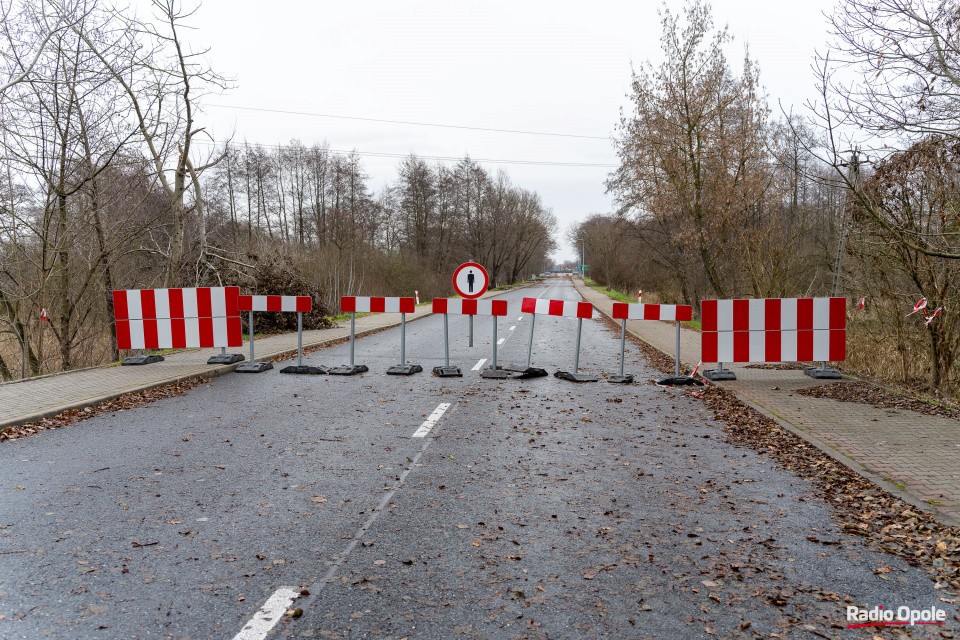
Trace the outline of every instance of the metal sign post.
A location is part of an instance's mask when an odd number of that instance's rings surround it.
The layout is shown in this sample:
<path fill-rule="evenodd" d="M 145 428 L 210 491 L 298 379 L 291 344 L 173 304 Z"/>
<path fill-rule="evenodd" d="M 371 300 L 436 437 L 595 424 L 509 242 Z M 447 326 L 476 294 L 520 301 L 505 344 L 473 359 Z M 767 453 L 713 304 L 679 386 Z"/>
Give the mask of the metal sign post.
<path fill-rule="evenodd" d="M 280 373 L 289 374 L 311 374 L 316 375 L 329 373 L 327 367 L 317 366 L 303 365 L 302 340 L 302 320 L 303 312 L 297 312 L 298 320 L 298 338 L 297 361 L 297 365 L 291 365 L 280 369 Z"/>
<path fill-rule="evenodd" d="M 502 369 L 498 369 L 497 364 L 497 339 L 498 317 L 496 316 L 492 316 L 493 324 L 493 337 L 492 341 L 493 345 L 492 360 L 491 367 L 480 372 L 482 378 L 490 378 L 501 379 L 509 377 L 508 371 Z"/>
<path fill-rule="evenodd" d="M 350 352 L 349 365 L 343 365 L 329 369 L 328 373 L 334 375 L 346 375 L 351 376 L 366 372 L 370 369 L 365 365 L 355 365 L 355 324 L 356 312 L 351 311 L 350 330 Z"/>
<path fill-rule="evenodd" d="M 580 374 L 578 371 L 580 346 L 582 327 L 582 318 L 577 317 L 577 333 L 575 346 L 574 365 L 574 370 L 572 373 L 564 371 L 559 371 L 554 374 L 555 377 L 570 380 L 576 382 L 594 382 L 599 380 L 596 377 L 588 374 Z"/>
<path fill-rule="evenodd" d="M 406 313 L 401 313 L 401 363 L 387 369 L 387 375 L 410 375 L 423 371 L 422 365 L 417 364 L 407 364 L 405 356 L 405 321 Z"/>
<path fill-rule="evenodd" d="M 274 368 L 272 363 L 268 362 L 256 362 L 254 355 L 254 333 L 253 312 L 251 309 L 248 313 L 248 325 L 250 353 L 249 361 L 239 365 L 234 371 L 244 373 L 260 373 Z"/>

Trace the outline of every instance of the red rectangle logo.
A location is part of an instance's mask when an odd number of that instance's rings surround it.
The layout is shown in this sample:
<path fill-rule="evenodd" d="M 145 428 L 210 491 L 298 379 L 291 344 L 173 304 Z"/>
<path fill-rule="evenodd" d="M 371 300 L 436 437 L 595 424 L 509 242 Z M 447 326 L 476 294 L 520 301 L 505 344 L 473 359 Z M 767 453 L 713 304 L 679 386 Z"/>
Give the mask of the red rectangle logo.
<path fill-rule="evenodd" d="M 296 301 L 296 312 L 302 312 L 307 313 L 311 311 L 312 307 L 312 298 L 308 296 L 297 296 Z"/>
<path fill-rule="evenodd" d="M 703 362 L 717 362 L 718 348 L 718 334 L 715 332 L 702 331 L 701 334 L 701 358 Z"/>
<path fill-rule="evenodd" d="M 766 331 L 764 336 L 765 342 L 765 362 L 778 362 L 782 360 L 782 337 L 780 331 Z M 776 312 L 779 314 L 779 305 Z"/>
<path fill-rule="evenodd" d="M 464 299 L 462 302 L 462 315 L 476 315 L 478 307 L 476 299 Z"/>
<path fill-rule="evenodd" d="M 735 331 L 733 334 L 733 352 L 734 358 L 733 362 L 749 362 L 750 358 L 750 336 L 749 331 Z"/>
<path fill-rule="evenodd" d="M 588 319 L 592 318 L 592 312 L 593 308 L 592 303 L 582 302 L 578 303 L 577 310 L 577 318 Z"/>
<path fill-rule="evenodd" d="M 370 312 L 385 312 L 385 297 L 370 297 Z"/>
<path fill-rule="evenodd" d="M 123 349 L 131 350 L 130 322 L 126 320 L 117 320 L 115 324 L 116 329 L 117 343 L 118 349 L 125 350 Z M 116 293 L 124 293 L 125 298 L 125 292 L 113 292 Z"/>
<path fill-rule="evenodd" d="M 214 347 L 214 338 L 213 319 L 208 317 L 201 317 L 199 320 L 199 338 L 201 347 Z"/>
<path fill-rule="evenodd" d="M 239 287 L 225 287 L 225 312 L 227 317 L 235 317 L 239 316 L 239 309 L 237 304 L 237 300 L 239 296 Z"/>
<path fill-rule="evenodd" d="M 846 330 L 829 330 L 829 361 L 844 361 L 846 353 Z"/>
<path fill-rule="evenodd" d="M 170 289 L 168 292 L 169 310 L 171 318 L 183 318 L 185 314 L 184 312 L 183 297 L 182 289 Z"/>
<path fill-rule="evenodd" d="M 399 308 L 401 313 L 415 313 L 416 309 L 416 305 L 415 298 L 411 297 L 403 297 L 399 299 Z"/>
<path fill-rule="evenodd" d="M 356 312 L 356 298 L 352 296 L 345 296 L 341 298 L 341 311 L 345 313 L 352 312 Z"/>
<path fill-rule="evenodd" d="M 447 314 L 447 306 L 448 300 L 445 298 L 434 298 L 432 302 L 432 312 L 439 314 Z"/>
<path fill-rule="evenodd" d="M 797 300 L 797 330 L 812 330 L 814 326 L 813 316 L 814 302 L 813 298 L 801 298 Z M 800 358 L 801 362 L 810 358 Z M 799 341 L 798 343 L 798 354 L 799 352 Z"/>
<path fill-rule="evenodd" d="M 717 300 L 706 300 L 701 302 L 701 330 L 705 332 L 710 332 L 717 331 Z M 703 360 L 709 362 L 716 362 L 716 360 Z M 714 355 L 716 355 L 716 342 L 715 345 Z"/>
<path fill-rule="evenodd" d="M 211 289 L 208 287 L 204 287 L 200 288 L 197 288 L 197 297 L 198 317 L 203 318 L 209 318 L 213 316 L 211 296 Z"/>
<path fill-rule="evenodd" d="M 655 305 L 652 304 L 648 305 L 643 305 L 643 320 L 659 320 L 661 316 L 660 305 Z"/>
<path fill-rule="evenodd" d="M 766 299 L 764 306 L 764 329 L 770 331 L 778 331 L 782 329 L 781 320 L 781 299 Z M 771 362 L 779 361 L 779 356 L 777 360 L 771 360 L 768 356 L 767 360 Z M 770 353 L 768 346 L 767 353 Z M 777 350 L 779 355 L 779 347 Z"/>
<path fill-rule="evenodd" d="M 251 311 L 253 306 L 252 301 L 252 295 L 243 295 L 237 297 L 237 307 L 239 311 Z M 182 316 L 174 316 L 177 317 L 183 317 Z"/>
<path fill-rule="evenodd" d="M 238 347 L 242 346 L 242 326 L 240 317 L 232 317 L 227 318 L 228 344 L 229 347 Z"/>
<path fill-rule="evenodd" d="M 144 341 L 144 349 L 155 349 L 159 348 L 159 342 L 157 326 L 157 322 L 155 318 L 143 319 Z M 151 294 L 151 303 L 153 290 L 149 290 Z"/>
<path fill-rule="evenodd" d="M 548 313 L 549 315 L 558 316 L 562 316 L 564 304 L 562 300 L 549 300 Z"/>
<path fill-rule="evenodd" d="M 522 298 L 521 313 L 535 313 L 536 309 L 536 299 L 532 298 Z"/>
<path fill-rule="evenodd" d="M 127 304 L 127 292 L 124 290 L 116 290 L 112 292 L 113 298 L 114 316 L 115 320 L 126 320 L 129 318 Z M 125 347 L 119 346 L 120 349 L 130 348 L 129 347 Z M 127 339 L 129 345 L 129 331 Z M 118 339 L 119 337 L 119 330 L 118 332 Z"/>
<path fill-rule="evenodd" d="M 745 331 L 749 330 L 749 321 L 750 317 L 749 310 L 749 300 L 733 300 L 733 321 L 732 325 L 734 331 Z M 739 362 L 743 360 L 735 360 Z"/>
<path fill-rule="evenodd" d="M 810 330 L 803 330 L 797 331 L 797 361 L 813 361 L 814 339 L 814 333 L 812 329 Z M 805 299 L 810 301 L 810 323 L 812 326 L 812 299 Z"/>
<path fill-rule="evenodd" d="M 187 348 L 185 321 L 182 317 L 171 319 L 171 339 L 173 348 Z"/>
<path fill-rule="evenodd" d="M 492 309 L 492 315 L 497 316 L 506 316 L 508 312 L 508 302 L 505 300 L 493 300 L 491 305 Z"/>
<path fill-rule="evenodd" d="M 612 304 L 612 317 L 615 319 L 628 319 L 629 308 L 627 303 L 621 303 L 617 302 Z"/>
<path fill-rule="evenodd" d="M 845 329 L 846 323 L 846 298 L 830 298 L 829 305 L 829 324 L 828 328 L 832 330 Z M 831 351 L 832 349 L 832 336 L 831 338 Z M 835 360 L 833 357 L 831 360 Z"/>
<path fill-rule="evenodd" d="M 676 305 L 676 321 L 691 321 L 693 317 L 691 305 Z"/>
<path fill-rule="evenodd" d="M 278 312 L 282 311 L 282 296 L 267 296 L 266 303 L 267 301 L 267 311 L 274 312 Z"/>
<path fill-rule="evenodd" d="M 155 291 L 153 289 L 140 290 L 142 318 L 147 319 L 156 319 Z"/>

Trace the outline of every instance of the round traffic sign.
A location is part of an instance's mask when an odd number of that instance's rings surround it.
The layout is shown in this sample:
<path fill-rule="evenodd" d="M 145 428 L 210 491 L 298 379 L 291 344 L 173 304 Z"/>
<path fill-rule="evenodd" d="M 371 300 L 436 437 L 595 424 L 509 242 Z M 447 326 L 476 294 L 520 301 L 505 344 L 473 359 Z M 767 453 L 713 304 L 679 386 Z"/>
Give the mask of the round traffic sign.
<path fill-rule="evenodd" d="M 476 263 L 464 263 L 457 268 L 454 274 L 453 281 L 454 286 L 457 292 L 461 297 L 470 299 L 477 298 L 482 295 L 488 289 L 489 278 L 485 269 L 480 265 Z"/>

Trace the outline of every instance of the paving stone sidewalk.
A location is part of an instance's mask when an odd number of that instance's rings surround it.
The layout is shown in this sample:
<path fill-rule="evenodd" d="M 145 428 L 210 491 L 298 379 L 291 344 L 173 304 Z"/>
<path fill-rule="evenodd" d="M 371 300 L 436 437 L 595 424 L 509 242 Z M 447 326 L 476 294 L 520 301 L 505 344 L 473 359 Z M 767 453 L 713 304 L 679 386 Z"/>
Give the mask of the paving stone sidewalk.
<path fill-rule="evenodd" d="M 229 365 L 209 365 L 205 363 L 210 356 L 220 353 L 219 348 L 182 350 L 165 356 L 165 361 L 143 366 L 126 366 L 112 365 L 68 372 L 0 384 L 0 428 L 34 421 L 53 416 L 63 411 L 91 406 L 131 393 L 201 376 L 213 377 L 232 372 L 240 363 Z M 294 332 L 255 339 L 255 357 L 257 361 L 264 361 L 283 354 L 296 353 L 298 335 Z M 350 334 L 349 320 L 332 329 L 303 331 L 303 348 L 307 348 L 348 338 Z M 400 315 L 392 313 L 379 313 L 357 317 L 356 329 L 357 335 L 399 325 Z M 418 306 L 415 313 L 407 315 L 407 322 L 431 314 L 431 305 Z M 228 353 L 241 353 L 249 360 L 249 343 L 245 342 L 243 347 L 227 349 Z M 482 297 L 496 295 L 502 292 L 489 292 Z M 337 366 L 343 363 L 326 363 Z"/>
<path fill-rule="evenodd" d="M 737 381 L 714 383 L 734 391 L 742 399 L 843 463 L 908 501 L 938 515 L 945 522 L 960 524 L 960 421 L 902 410 L 884 409 L 868 405 L 795 395 L 796 390 L 832 383 L 812 379 L 799 370 L 786 371 L 751 369 L 741 365 L 723 365 L 736 373 Z M 675 351 L 675 323 L 652 321 L 627 321 L 628 330 L 672 355 Z M 700 360 L 700 333 L 681 327 L 681 372 L 689 373 Z M 582 297 L 609 316 L 615 300 L 575 279 L 575 284 Z"/>

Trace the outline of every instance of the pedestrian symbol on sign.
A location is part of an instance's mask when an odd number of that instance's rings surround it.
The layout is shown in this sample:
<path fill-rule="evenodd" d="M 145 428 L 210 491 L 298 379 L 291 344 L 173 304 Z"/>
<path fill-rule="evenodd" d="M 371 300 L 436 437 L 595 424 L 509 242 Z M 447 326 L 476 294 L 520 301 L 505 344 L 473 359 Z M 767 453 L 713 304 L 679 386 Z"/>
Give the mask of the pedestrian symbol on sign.
<path fill-rule="evenodd" d="M 488 274 L 482 266 L 476 263 L 466 263 L 459 266 L 455 271 L 453 281 L 454 287 L 457 293 L 464 298 L 473 299 L 483 295 L 487 289 L 489 281 Z"/>
<path fill-rule="evenodd" d="M 475 277 L 472 268 L 468 273 L 467 277 L 468 285 L 468 292 L 473 294 L 474 289 L 474 285 Z"/>

